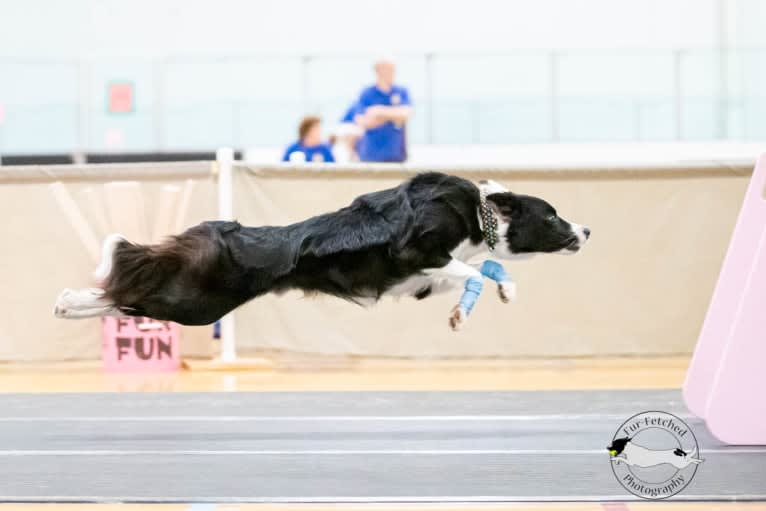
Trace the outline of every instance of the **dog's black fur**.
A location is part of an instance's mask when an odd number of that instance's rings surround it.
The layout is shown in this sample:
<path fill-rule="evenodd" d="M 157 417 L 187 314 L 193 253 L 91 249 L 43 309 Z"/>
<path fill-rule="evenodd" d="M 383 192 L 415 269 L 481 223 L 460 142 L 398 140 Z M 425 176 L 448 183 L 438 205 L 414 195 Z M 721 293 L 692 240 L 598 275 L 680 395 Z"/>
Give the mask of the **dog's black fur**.
<path fill-rule="evenodd" d="M 477 213 L 480 202 L 480 191 L 474 184 L 461 178 L 433 172 L 421 174 L 397 187 L 360 196 L 348 207 L 286 226 L 244 227 L 236 222 L 215 221 L 203 223 L 158 245 L 139 245 L 121 241 L 115 248 L 111 271 L 104 283 L 105 297 L 124 313 L 192 325 L 209 324 L 248 300 L 267 293 L 295 289 L 333 295 L 353 301 L 370 298 L 377 299 L 393 286 L 426 269 L 444 267 L 451 259 L 450 253 L 463 241 L 480 244 L 483 236 Z M 508 253 L 553 252 L 565 249 L 575 251 L 580 247 L 568 223 L 558 218 L 550 205 L 539 199 L 507 193 L 496 193 L 488 196 L 487 201 L 498 215 L 510 222 L 507 233 L 501 233 L 500 243 L 508 243 Z M 424 287 L 414 295 L 423 299 L 432 290 Z"/>

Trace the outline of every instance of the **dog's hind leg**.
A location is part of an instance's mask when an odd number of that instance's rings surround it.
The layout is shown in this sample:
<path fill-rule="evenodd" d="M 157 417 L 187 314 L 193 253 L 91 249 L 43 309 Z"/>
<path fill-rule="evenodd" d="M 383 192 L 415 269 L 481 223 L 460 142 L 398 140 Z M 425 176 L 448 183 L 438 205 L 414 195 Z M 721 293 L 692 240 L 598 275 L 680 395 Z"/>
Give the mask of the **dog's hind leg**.
<path fill-rule="evenodd" d="M 54 309 L 54 315 L 59 318 L 70 319 L 75 319 L 104 316 L 115 316 L 124 315 L 110 302 L 104 298 L 104 290 L 96 288 L 88 288 L 78 290 L 64 289 L 58 297 Z"/>
<path fill-rule="evenodd" d="M 454 330 L 459 330 L 462 325 L 466 320 L 481 293 L 483 286 L 482 274 L 475 268 L 463 262 L 456 259 L 450 259 L 446 265 L 438 268 L 430 268 L 423 271 L 434 278 L 442 278 L 456 283 L 460 283 L 464 284 L 464 291 L 458 304 L 454 307 L 450 313 L 449 320 L 450 327 Z"/>

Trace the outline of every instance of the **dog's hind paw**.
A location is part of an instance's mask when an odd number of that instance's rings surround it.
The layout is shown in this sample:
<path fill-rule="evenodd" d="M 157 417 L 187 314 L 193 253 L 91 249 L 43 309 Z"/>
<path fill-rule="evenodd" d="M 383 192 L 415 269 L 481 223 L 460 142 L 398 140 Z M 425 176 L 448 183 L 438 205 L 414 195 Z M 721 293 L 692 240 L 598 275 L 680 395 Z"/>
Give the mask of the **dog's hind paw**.
<path fill-rule="evenodd" d="M 71 297 L 74 292 L 70 288 L 65 288 L 59 295 L 54 306 L 54 316 L 59 318 L 63 318 L 67 317 L 68 312 L 68 308 L 71 303 Z"/>
<path fill-rule="evenodd" d="M 449 325 L 453 331 L 458 331 L 467 318 L 467 313 L 460 305 L 456 305 L 452 310 L 449 317 Z"/>
<path fill-rule="evenodd" d="M 516 300 L 517 290 L 516 284 L 510 281 L 506 281 L 498 284 L 498 293 L 500 300 L 504 303 L 508 303 Z"/>

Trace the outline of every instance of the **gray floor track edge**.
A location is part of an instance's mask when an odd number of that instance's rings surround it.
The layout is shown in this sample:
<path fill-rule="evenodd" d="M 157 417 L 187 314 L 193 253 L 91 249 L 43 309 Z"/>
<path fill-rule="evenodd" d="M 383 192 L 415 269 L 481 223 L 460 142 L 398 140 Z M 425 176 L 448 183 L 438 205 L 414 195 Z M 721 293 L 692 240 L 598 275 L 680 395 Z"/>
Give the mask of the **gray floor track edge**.
<path fill-rule="evenodd" d="M 690 416 L 676 390 L 659 391 L 489 392 L 390 392 L 31 394 L 0 394 L 0 501 L 73 502 L 469 502 L 637 500 L 614 479 L 606 447 L 620 424 L 636 413 L 652 410 L 668 411 L 687 421 L 698 440 L 704 460 L 691 484 L 672 500 L 766 500 L 766 448 L 725 446 L 709 435 L 702 421 Z"/>

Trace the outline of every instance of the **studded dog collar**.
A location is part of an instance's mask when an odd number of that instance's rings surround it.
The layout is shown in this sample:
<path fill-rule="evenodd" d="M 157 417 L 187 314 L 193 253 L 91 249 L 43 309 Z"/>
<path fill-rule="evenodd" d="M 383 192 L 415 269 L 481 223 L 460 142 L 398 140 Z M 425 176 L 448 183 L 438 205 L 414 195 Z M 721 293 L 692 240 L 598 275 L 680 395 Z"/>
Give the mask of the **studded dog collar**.
<path fill-rule="evenodd" d="M 485 194 L 481 193 L 480 197 L 479 214 L 481 222 L 481 229 L 484 240 L 487 244 L 490 251 L 493 251 L 498 241 L 498 222 L 497 218 L 487 202 Z"/>

